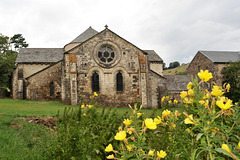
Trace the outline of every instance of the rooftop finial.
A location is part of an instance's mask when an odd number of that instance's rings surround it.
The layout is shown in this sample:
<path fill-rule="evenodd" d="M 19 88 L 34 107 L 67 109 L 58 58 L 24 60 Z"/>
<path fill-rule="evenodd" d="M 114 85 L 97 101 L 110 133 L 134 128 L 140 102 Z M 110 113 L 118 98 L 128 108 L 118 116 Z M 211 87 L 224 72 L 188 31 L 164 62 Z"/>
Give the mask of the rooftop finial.
<path fill-rule="evenodd" d="M 106 30 L 108 27 L 108 25 L 105 25 Z"/>

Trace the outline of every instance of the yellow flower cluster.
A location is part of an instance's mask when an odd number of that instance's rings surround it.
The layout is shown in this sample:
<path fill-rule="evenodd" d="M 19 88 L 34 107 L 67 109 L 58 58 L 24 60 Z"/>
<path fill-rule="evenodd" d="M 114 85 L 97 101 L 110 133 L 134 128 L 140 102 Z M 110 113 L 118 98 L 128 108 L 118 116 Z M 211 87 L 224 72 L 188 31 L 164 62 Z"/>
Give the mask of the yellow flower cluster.
<path fill-rule="evenodd" d="M 135 143 L 138 143 L 139 138 L 139 136 L 143 136 L 146 132 L 147 129 L 153 130 L 157 129 L 157 126 L 162 123 L 162 120 L 160 116 L 158 116 L 155 118 L 148 118 L 142 119 L 138 118 L 143 115 L 137 110 L 131 108 L 133 107 L 129 107 L 133 110 L 133 114 L 134 115 L 129 118 L 124 119 L 122 123 L 125 125 L 124 129 L 121 125 L 118 131 L 114 137 L 115 140 L 121 141 L 122 145 L 121 146 L 120 151 L 115 151 L 113 148 L 112 144 L 110 144 L 105 148 L 105 152 L 109 152 L 110 154 L 105 158 L 110 159 L 118 159 L 118 157 L 124 158 L 123 153 L 125 152 L 121 152 L 124 150 L 130 153 L 130 152 L 134 155 L 138 155 L 145 156 L 143 155 L 150 156 L 158 158 L 157 159 L 166 157 L 167 153 L 163 150 L 157 151 L 149 149 L 150 150 L 146 151 L 147 150 L 140 148 L 135 147 L 140 145 L 135 145 Z M 162 113 L 163 116 L 169 116 L 171 112 L 165 109 Z M 177 116 L 181 113 L 177 112 L 175 112 L 176 116 Z M 141 124 L 142 122 L 142 127 L 136 126 L 137 125 Z M 138 154 L 133 154 L 133 152 L 138 153 Z M 115 153 L 111 155 L 111 152 Z"/>

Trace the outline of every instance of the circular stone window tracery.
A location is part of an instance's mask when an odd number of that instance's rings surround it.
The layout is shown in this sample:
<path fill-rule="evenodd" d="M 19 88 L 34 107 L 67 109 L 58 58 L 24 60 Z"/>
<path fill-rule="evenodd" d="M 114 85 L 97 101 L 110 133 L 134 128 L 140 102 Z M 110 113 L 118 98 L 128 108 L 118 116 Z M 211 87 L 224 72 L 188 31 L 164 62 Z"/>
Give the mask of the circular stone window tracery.
<path fill-rule="evenodd" d="M 104 46 L 99 50 L 98 54 L 98 57 L 100 60 L 101 61 L 104 63 L 110 63 L 114 60 L 115 54 L 113 50 L 113 49 L 108 46 Z"/>
<path fill-rule="evenodd" d="M 109 41 L 103 41 L 96 45 L 94 51 L 93 56 L 96 62 L 101 66 L 106 68 L 110 68 L 114 66 L 118 63 L 121 58 L 119 47 L 114 43 Z"/>

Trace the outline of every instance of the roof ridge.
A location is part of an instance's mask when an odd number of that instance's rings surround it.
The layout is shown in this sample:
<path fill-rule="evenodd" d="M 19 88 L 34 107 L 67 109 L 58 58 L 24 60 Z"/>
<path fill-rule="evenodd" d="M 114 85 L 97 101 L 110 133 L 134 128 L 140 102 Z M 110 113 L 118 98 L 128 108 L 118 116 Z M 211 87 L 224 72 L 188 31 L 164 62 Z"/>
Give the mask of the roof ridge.
<path fill-rule="evenodd" d="M 78 36 L 72 41 L 69 43 L 79 43 L 80 42 L 81 43 L 87 40 L 88 39 L 89 39 L 98 33 L 100 33 L 94 29 L 90 26 L 88 29 L 87 29 L 82 33 Z"/>

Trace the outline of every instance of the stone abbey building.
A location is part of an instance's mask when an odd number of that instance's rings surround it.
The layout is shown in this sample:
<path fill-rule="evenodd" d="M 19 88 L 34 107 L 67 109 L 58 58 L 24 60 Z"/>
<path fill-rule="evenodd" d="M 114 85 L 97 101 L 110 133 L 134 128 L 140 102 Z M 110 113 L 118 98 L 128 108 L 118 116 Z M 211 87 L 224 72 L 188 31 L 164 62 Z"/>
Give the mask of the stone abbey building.
<path fill-rule="evenodd" d="M 112 31 L 106 26 L 105 30 L 98 32 L 90 27 L 71 42 L 62 48 L 24 48 L 20 50 L 16 61 L 17 67 L 13 74 L 13 99 L 43 100 L 62 100 L 65 104 L 77 105 L 82 97 L 84 97 L 84 103 L 88 103 L 91 95 L 96 91 L 99 95 L 96 100 L 101 105 L 116 107 L 123 107 L 137 102 L 137 98 L 141 100 L 142 104 L 145 108 L 158 107 L 160 103 L 159 92 L 159 84 L 166 79 L 163 76 L 163 60 L 156 54 L 154 50 L 143 50 L 129 42 Z"/>

